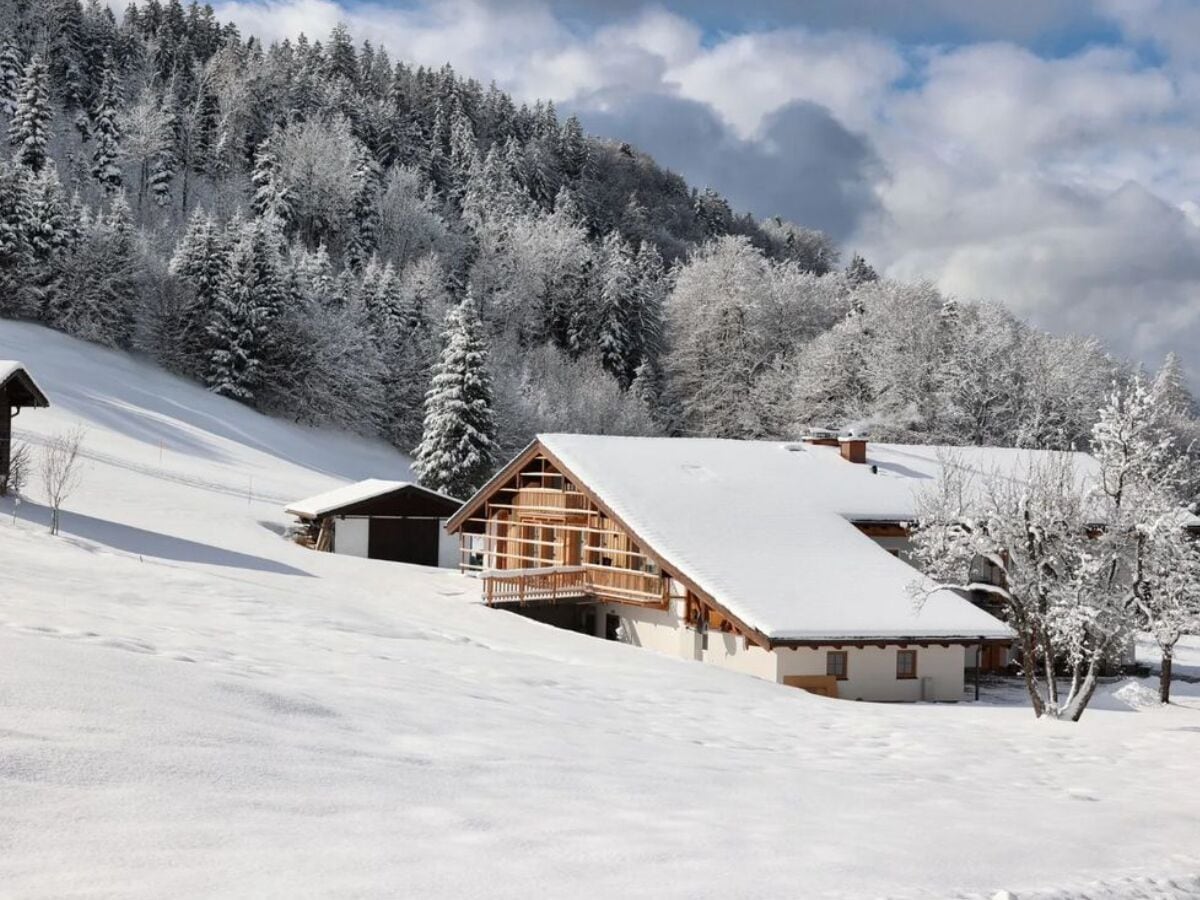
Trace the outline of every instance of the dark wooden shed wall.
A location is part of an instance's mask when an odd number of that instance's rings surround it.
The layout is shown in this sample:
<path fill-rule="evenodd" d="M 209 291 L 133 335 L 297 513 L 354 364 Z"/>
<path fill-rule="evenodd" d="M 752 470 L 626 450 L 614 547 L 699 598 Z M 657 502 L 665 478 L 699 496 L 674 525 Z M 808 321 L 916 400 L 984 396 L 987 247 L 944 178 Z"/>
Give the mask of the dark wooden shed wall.
<path fill-rule="evenodd" d="M 461 504 L 454 500 L 443 498 L 409 486 L 371 499 L 341 507 L 326 514 L 332 516 L 399 516 L 448 518 L 456 512 Z"/>
<path fill-rule="evenodd" d="M 336 520 L 343 517 L 369 517 L 368 558 L 402 562 L 436 567 L 439 563 L 441 520 L 447 519 L 457 511 L 460 505 L 458 501 L 434 495 L 413 486 L 407 486 L 377 497 L 343 506 L 325 515 Z"/>

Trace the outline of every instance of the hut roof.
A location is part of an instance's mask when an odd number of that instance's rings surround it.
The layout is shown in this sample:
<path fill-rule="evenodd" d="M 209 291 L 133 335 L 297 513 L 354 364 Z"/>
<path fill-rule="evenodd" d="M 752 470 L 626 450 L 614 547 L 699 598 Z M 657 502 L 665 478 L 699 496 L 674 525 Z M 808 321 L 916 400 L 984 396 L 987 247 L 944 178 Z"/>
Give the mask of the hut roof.
<path fill-rule="evenodd" d="M 284 511 L 302 518 L 314 519 L 333 514 L 361 503 L 403 491 L 411 491 L 452 504 L 451 512 L 461 504 L 459 500 L 410 482 L 378 479 L 365 479 L 289 504 Z"/>
<path fill-rule="evenodd" d="M 7 388 L 9 405 L 23 407 L 45 407 L 50 405 L 45 394 L 38 386 L 23 364 L 14 360 L 0 360 L 0 388 Z"/>

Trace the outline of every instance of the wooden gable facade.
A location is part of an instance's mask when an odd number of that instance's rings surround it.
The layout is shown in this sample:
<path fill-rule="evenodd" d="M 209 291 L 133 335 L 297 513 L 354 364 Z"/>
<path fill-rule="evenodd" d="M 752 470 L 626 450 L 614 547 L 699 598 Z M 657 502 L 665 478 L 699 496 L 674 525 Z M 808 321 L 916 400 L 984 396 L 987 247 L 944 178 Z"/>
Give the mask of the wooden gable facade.
<path fill-rule="evenodd" d="M 489 605 L 506 605 L 588 601 L 665 609 L 677 602 L 682 617 L 692 628 L 733 633 L 765 647 L 768 639 L 732 616 L 681 573 L 673 570 L 588 487 L 536 440 L 484 486 L 447 524 L 447 529 L 460 535 L 460 570 L 479 574 L 484 598 Z"/>

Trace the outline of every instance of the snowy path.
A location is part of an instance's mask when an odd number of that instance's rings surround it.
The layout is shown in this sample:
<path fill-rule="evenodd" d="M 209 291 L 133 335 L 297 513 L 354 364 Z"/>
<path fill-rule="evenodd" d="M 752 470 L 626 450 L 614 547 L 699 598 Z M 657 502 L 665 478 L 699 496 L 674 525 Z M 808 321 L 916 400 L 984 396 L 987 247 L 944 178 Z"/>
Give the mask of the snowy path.
<path fill-rule="evenodd" d="M 86 418 L 90 464 L 61 539 L 46 536 L 31 501 L 28 520 L 0 521 L 0 895 L 240 896 L 937 897 L 1103 898 L 1200 896 L 1200 694 L 1183 692 L 1175 708 L 1135 711 L 1111 698 L 1077 725 L 1037 722 L 1021 707 L 982 704 L 889 706 L 829 701 L 728 672 L 555 630 L 476 604 L 476 583 L 452 573 L 310 553 L 278 537 L 286 517 L 262 495 L 299 497 L 404 461 L 377 446 L 270 423 L 165 376 L 139 369 L 137 396 L 123 388 L 125 360 L 28 327 L 0 322 L 0 357 L 16 345 L 52 395 L 65 378 L 83 377 L 125 411 L 118 422 L 103 423 L 71 403 L 22 417 L 22 427 L 41 436 Z M 221 433 L 178 418 L 161 427 L 193 434 L 164 451 L 163 469 L 183 477 L 164 480 L 137 469 L 159 450 L 128 425 L 167 409 L 206 409 Z M 251 500 L 213 489 L 251 476 L 264 492 Z"/>

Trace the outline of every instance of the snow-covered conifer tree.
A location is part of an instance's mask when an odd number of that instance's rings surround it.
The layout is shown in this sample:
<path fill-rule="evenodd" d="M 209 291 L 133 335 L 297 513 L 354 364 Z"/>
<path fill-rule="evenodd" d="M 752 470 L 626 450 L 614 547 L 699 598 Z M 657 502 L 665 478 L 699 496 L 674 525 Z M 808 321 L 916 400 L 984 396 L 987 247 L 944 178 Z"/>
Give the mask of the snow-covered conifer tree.
<path fill-rule="evenodd" d="M 480 164 L 478 146 L 473 126 L 470 119 L 460 107 L 456 107 L 451 118 L 448 168 L 449 182 L 449 195 L 456 203 L 461 203 L 472 173 Z"/>
<path fill-rule="evenodd" d="M 440 359 L 436 365 L 424 405 L 424 425 L 422 439 L 415 451 L 414 468 L 419 474 L 421 484 L 454 497 L 467 498 L 482 484 L 494 469 L 496 449 L 491 376 L 488 370 L 487 349 L 474 299 L 468 290 L 467 298 L 447 313 Z"/>
<path fill-rule="evenodd" d="M 875 270 L 861 255 L 856 253 L 847 266 L 845 272 L 847 283 L 854 286 L 867 282 L 877 281 L 879 277 Z"/>
<path fill-rule="evenodd" d="M 40 172 L 46 161 L 52 114 L 49 90 L 49 72 L 40 56 L 34 56 L 26 67 L 20 85 L 16 109 L 9 126 L 10 143 L 15 147 L 15 160 L 35 172 Z"/>
<path fill-rule="evenodd" d="M 28 238 L 30 230 L 29 194 L 27 188 L 26 173 L 19 168 L 0 160 L 0 315 L 13 316 L 29 312 L 24 309 L 26 281 L 32 259 Z"/>
<path fill-rule="evenodd" d="M 360 145 L 354 175 L 354 193 L 352 203 L 352 226 L 346 249 L 347 263 L 356 270 L 360 269 L 379 248 L 379 210 L 378 203 L 381 187 L 382 174 L 379 166 L 367 148 Z"/>
<path fill-rule="evenodd" d="M 10 34 L 0 45 L 0 113 L 6 118 L 11 119 L 17 110 L 22 80 L 25 67 L 19 45 Z"/>
<path fill-rule="evenodd" d="M 156 145 L 149 164 L 149 187 L 155 203 L 160 207 L 167 207 L 171 201 L 172 185 L 178 165 L 176 150 L 177 133 L 179 126 L 178 114 L 173 94 L 168 91 L 163 99 Z"/>
<path fill-rule="evenodd" d="M 570 184 L 577 184 L 582 177 L 588 162 L 589 151 L 582 125 L 578 117 L 572 114 L 562 126 L 559 147 L 560 168 L 565 181 Z"/>
<path fill-rule="evenodd" d="M 210 344 L 205 379 L 210 391 L 248 403 L 254 401 L 260 384 L 264 345 L 266 341 L 266 310 L 259 302 L 256 246 L 252 227 L 247 227 L 231 249 L 217 289 L 214 308 L 207 328 Z"/>
<path fill-rule="evenodd" d="M 636 333 L 638 274 L 635 260 L 628 244 L 615 229 L 605 237 L 602 247 L 602 265 L 599 287 L 599 314 L 597 347 L 603 367 L 626 389 L 634 376 L 640 357 L 638 337 Z"/>
<path fill-rule="evenodd" d="M 182 309 L 179 327 L 179 342 L 183 357 L 201 374 L 207 370 L 210 337 L 208 326 L 215 312 L 222 275 L 225 268 L 228 247 L 222 231 L 202 207 L 196 207 L 169 263 L 169 272 L 182 280 L 191 288 L 192 298 Z"/>
<path fill-rule="evenodd" d="M 733 220 L 733 214 L 728 201 L 715 190 L 708 186 L 703 191 L 697 195 L 694 205 L 696 216 L 708 237 L 718 237 L 729 234 L 732 228 Z"/>
<path fill-rule="evenodd" d="M 132 341 L 135 318 L 137 260 L 137 243 L 131 213 L 123 191 L 112 196 L 108 214 L 92 216 L 85 227 L 80 245 L 74 253 L 66 255 L 63 282 L 47 312 L 47 317 L 57 327 L 77 337 L 112 347 L 128 348 Z"/>
<path fill-rule="evenodd" d="M 100 87 L 93 112 L 92 134 L 95 142 L 91 175 L 104 189 L 106 193 L 113 193 L 121 189 L 123 184 L 123 173 L 120 165 L 121 153 L 121 134 L 118 122 L 118 111 L 120 99 L 116 73 L 112 60 L 109 56 L 105 61 Z"/>
<path fill-rule="evenodd" d="M 647 366 L 651 369 L 657 369 L 663 348 L 664 334 L 663 308 L 666 292 L 666 277 L 661 253 L 653 243 L 643 242 L 639 245 L 636 259 L 637 277 L 633 315 L 634 329 L 637 345 L 638 367 Z"/>
<path fill-rule="evenodd" d="M 274 216 L 284 223 L 290 223 L 292 216 L 292 204 L 288 189 L 282 179 L 278 156 L 273 146 L 273 140 L 278 140 L 278 131 L 275 136 L 266 138 L 259 144 L 255 152 L 253 169 L 251 175 L 254 191 L 251 207 L 256 216 Z"/>

